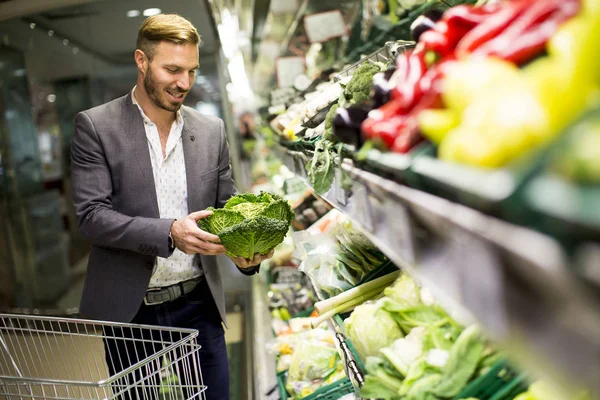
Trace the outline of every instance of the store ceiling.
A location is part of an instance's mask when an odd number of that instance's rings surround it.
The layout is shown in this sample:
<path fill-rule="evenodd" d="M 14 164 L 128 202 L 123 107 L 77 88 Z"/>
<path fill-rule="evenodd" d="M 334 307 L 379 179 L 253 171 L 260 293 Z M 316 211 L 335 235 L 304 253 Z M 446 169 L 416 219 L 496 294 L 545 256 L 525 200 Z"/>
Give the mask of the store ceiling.
<path fill-rule="evenodd" d="M 163 13 L 177 13 L 189 19 L 197 28 L 202 38 L 202 45 L 200 49 L 200 72 L 204 80 L 193 87 L 191 97 L 200 100 L 219 100 L 219 84 L 215 54 L 218 50 L 218 44 L 210 12 L 206 7 L 207 2 L 200 0 L 58 0 L 57 3 L 71 3 L 68 7 L 48 9 L 47 3 L 39 3 L 37 7 L 23 7 L 43 0 L 11 0 L 0 4 L 1 9 L 16 17 L 3 20 L 0 15 L 0 38 L 2 43 L 23 52 L 29 78 L 32 82 L 45 83 L 73 77 L 90 76 L 109 82 L 116 92 L 127 92 L 135 82 L 137 74 L 133 60 L 137 31 L 145 17 L 141 15 L 134 18 L 127 17 L 127 11 L 160 8 Z"/>
<path fill-rule="evenodd" d="M 129 0 L 123 1 L 109 0 L 96 2 L 44 12 L 28 18 L 42 27 L 53 30 L 60 36 L 76 42 L 84 49 L 111 62 L 122 64 L 131 63 L 138 28 L 145 17 L 141 15 L 134 18 L 127 17 L 126 13 L 130 10 L 137 10 L 142 11 L 149 8 L 159 8 L 164 13 L 178 13 L 191 21 L 196 27 L 202 37 L 201 55 L 213 54 L 217 48 L 215 34 L 209 12 L 206 8 L 204 1 L 194 0 Z"/>

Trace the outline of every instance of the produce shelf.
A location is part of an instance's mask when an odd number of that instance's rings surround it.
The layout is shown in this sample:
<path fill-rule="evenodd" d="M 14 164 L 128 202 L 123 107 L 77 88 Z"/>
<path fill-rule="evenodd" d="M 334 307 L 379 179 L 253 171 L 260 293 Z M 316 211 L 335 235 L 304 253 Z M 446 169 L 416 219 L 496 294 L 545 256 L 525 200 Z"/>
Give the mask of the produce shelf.
<path fill-rule="evenodd" d="M 320 196 L 354 221 L 360 230 L 394 262 L 431 290 L 445 308 L 461 323 L 479 322 L 490 338 L 496 341 L 518 365 L 557 382 L 567 391 L 575 391 L 583 384 L 600 397 L 600 335 L 600 298 L 590 285 L 574 273 L 575 265 L 556 240 L 534 230 L 509 223 L 454 202 L 408 187 L 355 167 L 350 160 L 344 160 L 337 169 L 332 188 Z M 310 155 L 276 146 L 274 150 L 289 169 L 309 183 L 305 167 Z M 341 185 L 341 170 L 353 179 L 352 188 L 344 189 Z"/>

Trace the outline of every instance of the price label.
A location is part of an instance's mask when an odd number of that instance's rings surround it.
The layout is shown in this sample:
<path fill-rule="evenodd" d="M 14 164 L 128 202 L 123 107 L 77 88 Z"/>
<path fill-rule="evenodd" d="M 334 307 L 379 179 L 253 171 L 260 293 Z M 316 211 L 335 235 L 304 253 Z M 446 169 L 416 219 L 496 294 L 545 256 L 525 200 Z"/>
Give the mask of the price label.
<path fill-rule="evenodd" d="M 284 105 L 290 102 L 295 98 L 297 94 L 295 89 L 291 87 L 282 88 L 276 89 L 271 92 L 271 105 L 274 106 Z"/>
<path fill-rule="evenodd" d="M 334 10 L 326 12 L 317 13 L 304 16 L 304 25 L 307 36 L 310 43 L 321 43 L 337 37 L 345 36 L 347 34 L 348 30 L 342 14 L 340 10 Z"/>
<path fill-rule="evenodd" d="M 304 57 L 281 57 L 276 60 L 276 72 L 278 87 L 283 88 L 292 87 L 296 78 L 305 72 L 306 66 Z"/>
<path fill-rule="evenodd" d="M 271 10 L 269 10 L 273 15 L 284 14 L 294 14 L 299 7 L 299 0 L 278 0 L 276 1 L 272 1 L 269 6 Z"/>

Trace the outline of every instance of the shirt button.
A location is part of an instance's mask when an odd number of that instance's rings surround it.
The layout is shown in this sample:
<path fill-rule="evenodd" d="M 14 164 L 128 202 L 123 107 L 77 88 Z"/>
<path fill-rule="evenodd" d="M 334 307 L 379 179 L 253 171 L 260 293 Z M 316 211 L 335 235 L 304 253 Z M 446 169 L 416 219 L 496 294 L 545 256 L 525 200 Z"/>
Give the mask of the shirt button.
<path fill-rule="evenodd" d="M 147 262 L 146 261 L 145 266 L 148 270 L 151 270 L 153 267 L 153 263 L 151 262 Z"/>

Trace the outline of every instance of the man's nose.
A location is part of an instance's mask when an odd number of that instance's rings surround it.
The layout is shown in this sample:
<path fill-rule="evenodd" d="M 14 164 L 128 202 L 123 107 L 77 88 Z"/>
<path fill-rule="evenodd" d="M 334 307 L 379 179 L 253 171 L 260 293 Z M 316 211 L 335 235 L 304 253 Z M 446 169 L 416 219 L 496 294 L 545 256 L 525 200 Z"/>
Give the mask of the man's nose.
<path fill-rule="evenodd" d="M 177 86 L 178 86 L 180 90 L 187 91 L 191 88 L 192 81 L 191 77 L 186 74 L 181 74 L 180 78 L 178 79 Z"/>

